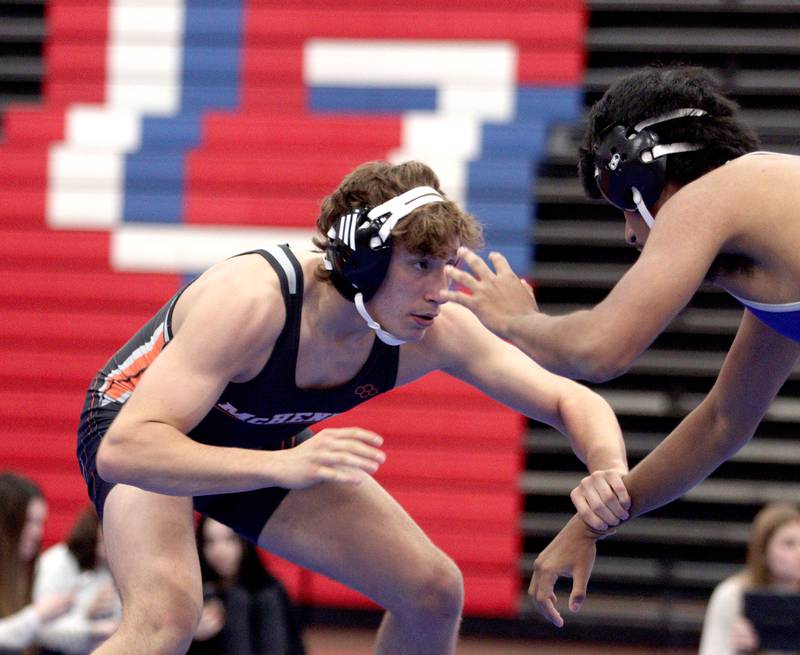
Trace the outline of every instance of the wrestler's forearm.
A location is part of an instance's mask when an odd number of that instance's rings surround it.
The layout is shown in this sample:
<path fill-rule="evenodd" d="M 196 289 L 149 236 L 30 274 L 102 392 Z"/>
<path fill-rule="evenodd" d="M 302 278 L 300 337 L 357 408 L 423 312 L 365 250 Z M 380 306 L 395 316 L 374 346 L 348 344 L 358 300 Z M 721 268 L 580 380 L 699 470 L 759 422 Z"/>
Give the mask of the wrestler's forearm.
<path fill-rule="evenodd" d="M 153 423 L 140 427 L 135 434 L 121 434 L 110 430 L 101 444 L 98 456 L 98 472 L 106 481 L 128 484 L 147 490 L 168 495 L 199 495 L 247 491 L 277 484 L 278 453 L 207 445 L 196 442 L 169 425 Z"/>
<path fill-rule="evenodd" d="M 713 404 L 707 399 L 678 425 L 668 437 L 623 478 L 632 500 L 630 512 L 631 517 L 640 515 L 664 505 L 681 496 L 701 482 L 721 464 L 738 451 L 752 437 L 752 429 L 735 424 L 714 412 Z"/>
<path fill-rule="evenodd" d="M 565 432 L 569 435 L 573 451 L 579 459 L 584 462 L 590 472 L 602 470 L 615 470 L 623 473 L 628 471 L 625 446 L 620 428 L 612 409 L 602 397 L 582 385 L 575 384 L 574 392 L 565 394 L 559 403 L 559 410 Z"/>
<path fill-rule="evenodd" d="M 598 324 L 597 312 L 583 310 L 562 316 L 551 316 L 537 312 L 530 312 L 515 318 L 509 323 L 506 333 L 502 335 L 542 366 L 553 372 L 570 378 L 601 382 L 621 374 L 630 363 L 631 358 L 625 357 L 615 341 L 608 336 L 608 331 Z"/>

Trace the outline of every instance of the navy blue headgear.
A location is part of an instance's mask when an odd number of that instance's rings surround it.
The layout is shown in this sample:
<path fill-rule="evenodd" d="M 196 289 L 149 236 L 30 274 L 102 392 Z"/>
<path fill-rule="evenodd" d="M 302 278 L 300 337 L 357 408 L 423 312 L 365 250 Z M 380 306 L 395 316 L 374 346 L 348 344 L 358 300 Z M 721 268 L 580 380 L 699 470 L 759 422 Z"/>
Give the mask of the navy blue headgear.
<path fill-rule="evenodd" d="M 442 202 L 447 200 L 432 187 L 419 186 L 393 198 L 374 208 L 355 208 L 337 220 L 327 233 L 328 243 L 325 264 L 326 268 L 332 271 L 332 282 L 340 293 L 353 302 L 357 294 L 361 294 L 363 302 L 370 300 L 382 283 L 388 270 L 392 250 L 391 233 L 397 222 L 419 207 L 432 202 Z"/>
<path fill-rule="evenodd" d="M 708 112 L 694 108 L 685 108 L 676 110 L 639 122 L 631 130 L 622 125 L 614 125 L 601 132 L 594 147 L 595 179 L 601 193 L 608 202 L 625 211 L 639 211 L 648 226 L 653 227 L 653 217 L 649 210 L 658 200 L 664 190 L 666 171 L 666 155 L 702 149 L 705 145 L 681 142 L 660 145 L 658 135 L 647 127 L 679 118 L 704 116 Z"/>

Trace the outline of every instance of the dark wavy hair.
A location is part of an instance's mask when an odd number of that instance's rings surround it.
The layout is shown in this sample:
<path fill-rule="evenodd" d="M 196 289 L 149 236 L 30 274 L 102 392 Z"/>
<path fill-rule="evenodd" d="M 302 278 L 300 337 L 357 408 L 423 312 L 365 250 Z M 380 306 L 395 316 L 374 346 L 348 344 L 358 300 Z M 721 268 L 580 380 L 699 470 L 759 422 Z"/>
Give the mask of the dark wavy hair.
<path fill-rule="evenodd" d="M 594 176 L 594 148 L 600 134 L 610 127 L 621 124 L 629 129 L 639 122 L 680 108 L 698 108 L 707 111 L 707 116 L 678 119 L 656 124 L 649 128 L 657 134 L 661 143 L 687 142 L 704 144 L 704 148 L 696 151 L 667 155 L 666 181 L 685 185 L 730 160 L 759 148 L 758 136 L 742 119 L 738 105 L 723 94 L 715 80 L 705 69 L 698 67 L 647 67 L 626 76 L 613 83 L 598 102 L 591 109 L 584 138 L 579 150 L 579 176 L 586 195 L 596 199 L 601 197 Z"/>
<path fill-rule="evenodd" d="M 98 566 L 97 555 L 99 521 L 94 505 L 87 505 L 79 514 L 68 535 L 66 543 L 69 550 L 75 558 L 81 571 L 93 570 Z"/>

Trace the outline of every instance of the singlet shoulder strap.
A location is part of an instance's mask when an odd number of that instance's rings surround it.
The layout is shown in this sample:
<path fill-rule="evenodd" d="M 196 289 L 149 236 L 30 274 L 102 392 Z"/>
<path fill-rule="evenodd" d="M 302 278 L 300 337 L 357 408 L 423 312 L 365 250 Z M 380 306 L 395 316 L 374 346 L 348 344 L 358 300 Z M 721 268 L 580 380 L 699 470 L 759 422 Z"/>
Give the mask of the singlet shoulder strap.
<path fill-rule="evenodd" d="M 778 303 L 774 304 L 758 302 L 744 298 L 730 292 L 727 293 L 738 301 L 744 306 L 748 308 L 766 312 L 777 313 L 783 313 L 800 311 L 800 301 L 785 303 Z"/>
<path fill-rule="evenodd" d="M 741 155 L 744 157 L 756 155 L 771 155 L 792 156 L 791 154 L 771 151 L 752 151 Z"/>
<path fill-rule="evenodd" d="M 259 254 L 270 262 L 279 277 L 283 293 L 285 297 L 292 296 L 298 296 L 302 297 L 303 285 L 303 274 L 301 265 L 289 248 L 285 245 L 275 245 L 241 254 Z"/>
<path fill-rule="evenodd" d="M 282 244 L 240 253 L 234 257 L 252 254 L 258 254 L 270 263 L 278 275 L 284 297 L 289 303 L 293 297 L 298 298 L 302 301 L 303 289 L 303 272 L 300 263 L 287 245 Z"/>

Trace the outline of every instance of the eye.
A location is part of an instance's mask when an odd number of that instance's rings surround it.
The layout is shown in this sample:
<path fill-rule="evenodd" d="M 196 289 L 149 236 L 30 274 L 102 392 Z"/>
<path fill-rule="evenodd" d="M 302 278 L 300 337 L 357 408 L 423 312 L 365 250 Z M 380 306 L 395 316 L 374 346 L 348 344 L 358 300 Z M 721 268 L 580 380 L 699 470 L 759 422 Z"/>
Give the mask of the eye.
<path fill-rule="evenodd" d="M 429 269 L 430 265 L 427 259 L 421 259 L 415 261 L 413 265 L 416 270 L 425 271 Z"/>

